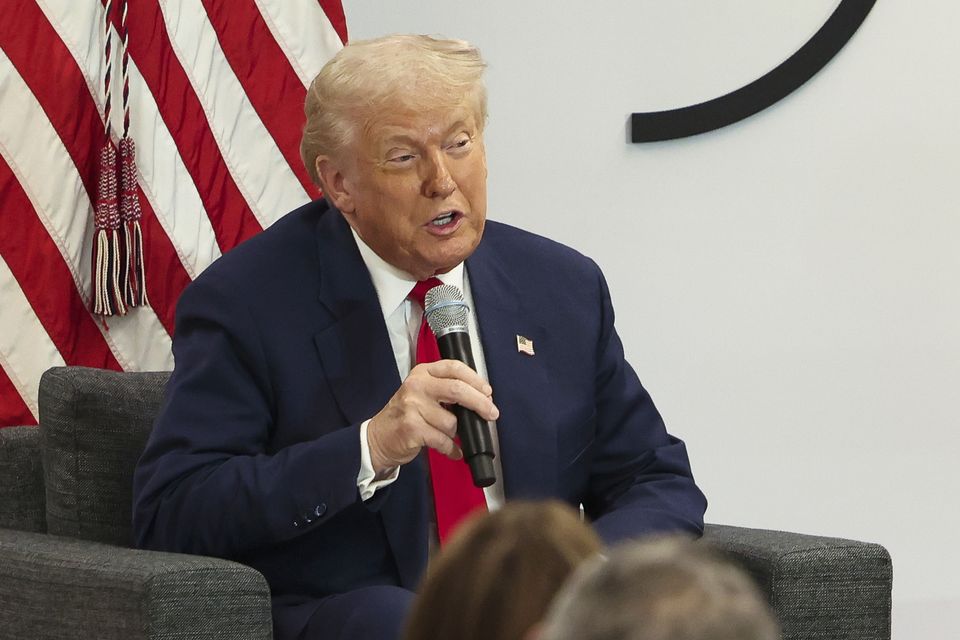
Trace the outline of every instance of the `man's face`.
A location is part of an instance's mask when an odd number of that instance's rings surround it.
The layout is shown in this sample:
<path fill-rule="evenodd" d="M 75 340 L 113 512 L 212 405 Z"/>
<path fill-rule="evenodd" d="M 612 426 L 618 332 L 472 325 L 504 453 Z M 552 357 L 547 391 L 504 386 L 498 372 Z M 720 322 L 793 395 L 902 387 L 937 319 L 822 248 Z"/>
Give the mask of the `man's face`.
<path fill-rule="evenodd" d="M 454 109 L 445 108 L 420 112 L 408 109 L 391 110 L 374 119 L 345 151 L 332 185 L 327 179 L 328 194 L 366 244 L 387 262 L 421 280 L 448 271 L 467 258 L 479 243 L 485 224 L 487 171 L 482 133 L 473 109 L 466 104 Z"/>

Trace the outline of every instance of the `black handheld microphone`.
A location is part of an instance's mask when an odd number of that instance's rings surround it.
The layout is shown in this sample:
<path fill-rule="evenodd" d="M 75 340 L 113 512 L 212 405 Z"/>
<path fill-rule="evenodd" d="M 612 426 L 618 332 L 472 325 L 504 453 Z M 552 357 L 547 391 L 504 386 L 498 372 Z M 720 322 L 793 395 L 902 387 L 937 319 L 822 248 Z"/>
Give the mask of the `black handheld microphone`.
<path fill-rule="evenodd" d="M 437 339 L 441 358 L 461 361 L 476 371 L 476 366 L 473 358 L 467 321 L 469 309 L 460 290 L 454 285 L 439 285 L 426 292 L 424 307 L 426 320 Z M 452 410 L 457 418 L 457 430 L 465 460 L 469 465 L 475 487 L 485 487 L 492 485 L 496 481 L 493 441 L 489 423 L 475 412 L 454 404 Z"/>

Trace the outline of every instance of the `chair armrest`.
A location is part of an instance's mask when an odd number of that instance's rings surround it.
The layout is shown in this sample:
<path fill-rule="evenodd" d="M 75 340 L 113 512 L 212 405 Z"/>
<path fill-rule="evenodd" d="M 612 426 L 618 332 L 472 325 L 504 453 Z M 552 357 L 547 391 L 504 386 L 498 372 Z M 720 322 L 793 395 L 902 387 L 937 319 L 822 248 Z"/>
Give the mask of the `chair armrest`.
<path fill-rule="evenodd" d="M 782 626 L 784 640 L 890 640 L 891 634 L 892 561 L 887 549 L 878 544 L 786 532 L 707 524 L 703 540 L 730 556 L 751 574 L 766 594 Z"/>
<path fill-rule="evenodd" d="M 4 528 L 40 532 L 46 531 L 45 508 L 45 491 L 40 449 L 40 432 L 37 426 L 0 427 L 0 528 Z"/>
<path fill-rule="evenodd" d="M 0 627 L 5 637 L 44 639 L 71 637 L 109 640 L 231 638 L 247 640 L 269 640 L 272 636 L 270 591 L 263 576 L 250 567 L 218 558 L 136 550 L 45 534 L 0 529 Z"/>

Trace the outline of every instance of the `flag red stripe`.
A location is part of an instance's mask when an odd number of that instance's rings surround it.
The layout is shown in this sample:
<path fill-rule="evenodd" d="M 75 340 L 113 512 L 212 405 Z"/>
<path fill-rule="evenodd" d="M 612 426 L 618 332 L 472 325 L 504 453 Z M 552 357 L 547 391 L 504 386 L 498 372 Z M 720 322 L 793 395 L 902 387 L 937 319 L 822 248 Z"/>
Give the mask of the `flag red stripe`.
<path fill-rule="evenodd" d="M 150 305 L 154 310 L 168 334 L 173 335 L 176 304 L 182 291 L 191 281 L 166 232 L 160 224 L 142 191 L 138 188 L 142 210 L 141 227 L 143 238 L 146 284 Z"/>
<path fill-rule="evenodd" d="M 342 5 L 341 0 L 319 0 L 319 3 L 343 43 L 346 44 L 348 39 L 348 34 L 346 21 Z"/>
<path fill-rule="evenodd" d="M 0 156 L 0 201 L 4 202 L 5 230 L 0 235 L 0 252 L 44 329 L 67 364 L 121 370 L 120 366 L 85 306 L 72 276 L 57 247 L 38 218 L 37 213 L 9 165 Z"/>
<path fill-rule="evenodd" d="M 36 425 L 37 422 L 5 371 L 0 366 L 0 428 L 7 426 Z"/>
<path fill-rule="evenodd" d="M 221 250 L 225 252 L 260 231 L 261 227 L 227 168 L 200 102 L 172 47 L 158 2 L 153 0 L 128 4 L 129 52 L 156 100 L 160 113 L 197 188 Z"/>
<path fill-rule="evenodd" d="M 38 100 L 78 169 L 91 202 L 95 202 L 99 150 L 104 140 L 102 120 L 80 69 L 52 26 L 34 2 L 26 2 L 17 4 L 15 16 L 0 22 L 0 43 L 25 82 Z M 142 215 L 141 224 L 144 240 L 148 296 L 161 322 L 171 335 L 173 331 L 175 302 L 190 279 L 171 241 L 157 219 L 151 206 L 140 189 Z M 36 42 L 45 42 L 44 56 L 36 56 Z"/>
<path fill-rule="evenodd" d="M 56 131 L 63 140 L 73 140 L 80 153 L 71 154 L 92 202 L 96 195 L 95 187 L 99 146 L 105 141 L 103 124 L 86 84 L 72 56 L 46 17 L 35 2 L 17 2 L 0 22 L 0 45 L 27 85 L 43 107 Z M 38 55 L 37 43 L 43 43 L 43 55 Z"/>
<path fill-rule="evenodd" d="M 228 61 L 257 114 L 273 138 L 288 164 L 311 198 L 319 197 L 319 192 L 310 180 L 298 153 L 302 129 L 305 119 L 303 108 L 306 91 L 281 48 L 274 38 L 253 0 L 236 0 L 228 4 L 214 0 L 201 0 Z"/>

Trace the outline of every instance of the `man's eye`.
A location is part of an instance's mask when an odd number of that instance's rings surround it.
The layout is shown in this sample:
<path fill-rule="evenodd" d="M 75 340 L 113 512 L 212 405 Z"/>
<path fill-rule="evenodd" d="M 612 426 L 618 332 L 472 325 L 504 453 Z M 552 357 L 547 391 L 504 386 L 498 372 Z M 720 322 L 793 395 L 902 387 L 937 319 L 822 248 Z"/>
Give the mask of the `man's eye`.
<path fill-rule="evenodd" d="M 472 142 L 471 138 L 467 137 L 463 137 L 455 140 L 448 148 L 452 150 L 464 149 L 468 147 Z"/>
<path fill-rule="evenodd" d="M 413 154 L 403 154 L 401 155 L 393 156 L 388 159 L 389 162 L 399 164 L 407 162 L 413 160 L 414 156 Z"/>

